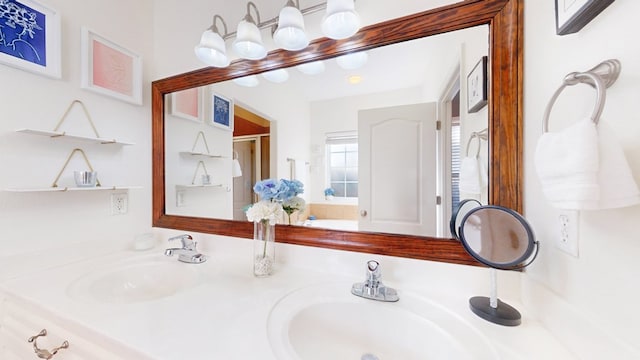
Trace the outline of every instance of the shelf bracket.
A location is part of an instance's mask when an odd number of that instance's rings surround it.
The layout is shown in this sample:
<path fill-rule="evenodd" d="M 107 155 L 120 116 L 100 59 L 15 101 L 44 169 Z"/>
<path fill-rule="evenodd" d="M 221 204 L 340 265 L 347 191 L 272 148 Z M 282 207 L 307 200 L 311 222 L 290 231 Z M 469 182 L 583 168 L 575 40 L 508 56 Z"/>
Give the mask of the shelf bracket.
<path fill-rule="evenodd" d="M 72 150 L 72 151 L 68 157 L 62 168 L 55 179 L 52 185 L 53 189 L 58 187 L 57 183 L 69 163 L 71 159 L 74 155 L 75 154 L 79 152 L 81 154 L 85 161 L 90 171 L 94 171 L 94 170 L 87 157 L 85 153 L 82 149 L 77 148 Z M 98 179 L 96 179 L 96 186 L 101 186 L 101 185 Z M 197 173 L 197 168 L 196 171 Z M 206 173 L 206 168 L 205 171 Z"/>
<path fill-rule="evenodd" d="M 201 159 L 198 163 L 193 176 L 192 183 L 190 184 L 195 185 L 195 182 L 198 171 L 201 165 L 204 171 L 204 176 L 205 174 L 208 178 L 209 175 L 207 171 L 206 167 L 203 161 Z"/>
<path fill-rule="evenodd" d="M 210 152 L 206 138 L 203 131 L 199 131 L 197 135 L 191 151 L 195 153 L 195 150 L 199 140 L 201 137 L 203 141 L 208 155 Z"/>
<path fill-rule="evenodd" d="M 58 131 L 58 130 L 65 120 L 67 116 L 75 104 L 79 104 L 83 110 L 84 113 L 90 125 L 93 130 L 96 137 L 96 138 L 100 138 L 99 134 L 86 107 L 81 101 L 76 99 L 77 100 L 73 100 L 66 110 L 63 115 L 60 119 L 53 131 Z M 64 131 L 62 135 L 56 135 L 59 136 L 64 136 Z"/>

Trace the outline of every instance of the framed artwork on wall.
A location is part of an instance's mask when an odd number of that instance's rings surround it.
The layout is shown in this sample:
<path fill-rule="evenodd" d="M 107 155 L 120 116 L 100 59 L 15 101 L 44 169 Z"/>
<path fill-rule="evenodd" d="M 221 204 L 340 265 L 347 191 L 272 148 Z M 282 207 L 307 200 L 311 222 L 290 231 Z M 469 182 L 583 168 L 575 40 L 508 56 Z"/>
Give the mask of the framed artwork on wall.
<path fill-rule="evenodd" d="M 173 116 L 192 121 L 202 123 L 203 116 L 201 116 L 202 112 L 201 106 L 202 102 L 200 88 L 192 88 L 186 90 L 175 92 L 170 95 L 170 114 Z"/>
<path fill-rule="evenodd" d="M 82 66 L 81 87 L 86 89 L 124 101 L 138 105 L 142 105 L 142 60 L 140 56 L 129 50 L 83 27 L 81 35 L 82 43 Z"/>
<path fill-rule="evenodd" d="M 233 101 L 225 97 L 218 94 L 212 93 L 210 99 L 211 97 L 211 115 L 210 124 L 214 126 L 222 128 L 229 131 L 233 131 L 234 127 L 234 118 Z"/>
<path fill-rule="evenodd" d="M 0 63 L 24 70 L 54 78 L 61 79 L 61 17 L 60 13 L 38 1 L 30 0 L 0 0 Z"/>
<path fill-rule="evenodd" d="M 574 33 L 580 30 L 612 3 L 615 1 L 613 0 L 555 0 L 556 10 L 556 33 L 559 35 L 564 35 Z"/>
<path fill-rule="evenodd" d="M 487 104 L 487 67 L 488 57 L 484 55 L 467 77 L 467 94 L 468 112 L 473 113 L 477 112 Z"/>

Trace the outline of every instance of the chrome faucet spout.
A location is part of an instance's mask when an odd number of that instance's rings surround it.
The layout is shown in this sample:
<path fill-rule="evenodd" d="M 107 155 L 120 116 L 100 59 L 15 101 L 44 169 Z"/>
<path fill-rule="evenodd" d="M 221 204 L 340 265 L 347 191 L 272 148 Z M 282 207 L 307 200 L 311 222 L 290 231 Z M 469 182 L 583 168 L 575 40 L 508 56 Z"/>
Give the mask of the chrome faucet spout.
<path fill-rule="evenodd" d="M 201 263 L 206 261 L 207 257 L 204 255 L 199 253 L 196 248 L 197 242 L 193 241 L 193 238 L 187 234 L 183 234 L 185 235 L 176 236 L 168 239 L 168 241 L 181 240 L 182 246 L 181 248 L 169 248 L 165 250 L 165 255 L 168 256 L 178 255 L 178 260 L 182 262 L 189 263 Z"/>

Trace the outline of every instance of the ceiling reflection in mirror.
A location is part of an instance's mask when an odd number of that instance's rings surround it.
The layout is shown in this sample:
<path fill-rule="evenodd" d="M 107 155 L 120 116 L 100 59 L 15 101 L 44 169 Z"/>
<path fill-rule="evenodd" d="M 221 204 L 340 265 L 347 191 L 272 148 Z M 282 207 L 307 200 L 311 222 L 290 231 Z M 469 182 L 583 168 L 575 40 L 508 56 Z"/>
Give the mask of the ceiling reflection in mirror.
<path fill-rule="evenodd" d="M 431 236 L 449 236 L 447 221 L 461 199 L 475 198 L 487 204 L 488 139 L 474 136 L 488 127 L 487 107 L 475 112 L 468 112 L 469 77 L 482 58 L 488 54 L 488 26 L 482 25 L 466 29 L 377 48 L 347 58 L 329 59 L 314 65 L 321 68 L 319 73 L 313 73 L 311 66 L 292 68 L 251 77 L 252 86 L 228 81 L 165 95 L 165 198 L 167 214 L 246 221 L 243 210 L 257 199 L 251 190 L 256 181 L 267 178 L 294 178 L 304 182 L 306 209 L 293 215 L 291 223 L 303 226 Z M 441 131 L 435 131 L 438 119 L 442 122 Z M 329 188 L 333 189 L 333 195 L 324 191 Z"/>

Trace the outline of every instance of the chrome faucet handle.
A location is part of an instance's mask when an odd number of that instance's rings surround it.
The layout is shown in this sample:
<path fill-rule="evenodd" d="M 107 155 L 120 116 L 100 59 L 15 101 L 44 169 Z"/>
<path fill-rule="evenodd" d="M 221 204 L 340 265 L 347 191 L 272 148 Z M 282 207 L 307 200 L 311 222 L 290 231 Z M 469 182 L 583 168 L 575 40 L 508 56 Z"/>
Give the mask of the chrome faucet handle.
<path fill-rule="evenodd" d="M 380 280 L 381 276 L 380 263 L 374 260 L 367 261 L 366 278 L 364 282 L 353 284 L 351 291 L 353 295 L 354 295 L 368 299 L 389 302 L 394 302 L 399 300 L 396 290 L 385 286 Z"/>
<path fill-rule="evenodd" d="M 367 282 L 370 286 L 374 287 L 378 285 L 381 274 L 380 266 L 379 262 L 378 262 L 374 260 L 369 260 L 367 263 L 367 267 L 366 278 Z"/>
<path fill-rule="evenodd" d="M 182 248 L 185 249 L 191 250 L 195 250 L 197 243 L 198 242 L 193 241 L 193 239 L 191 235 L 187 234 L 182 234 L 184 235 L 175 236 L 168 239 L 169 242 L 176 240 L 180 240 L 182 245 Z"/>

